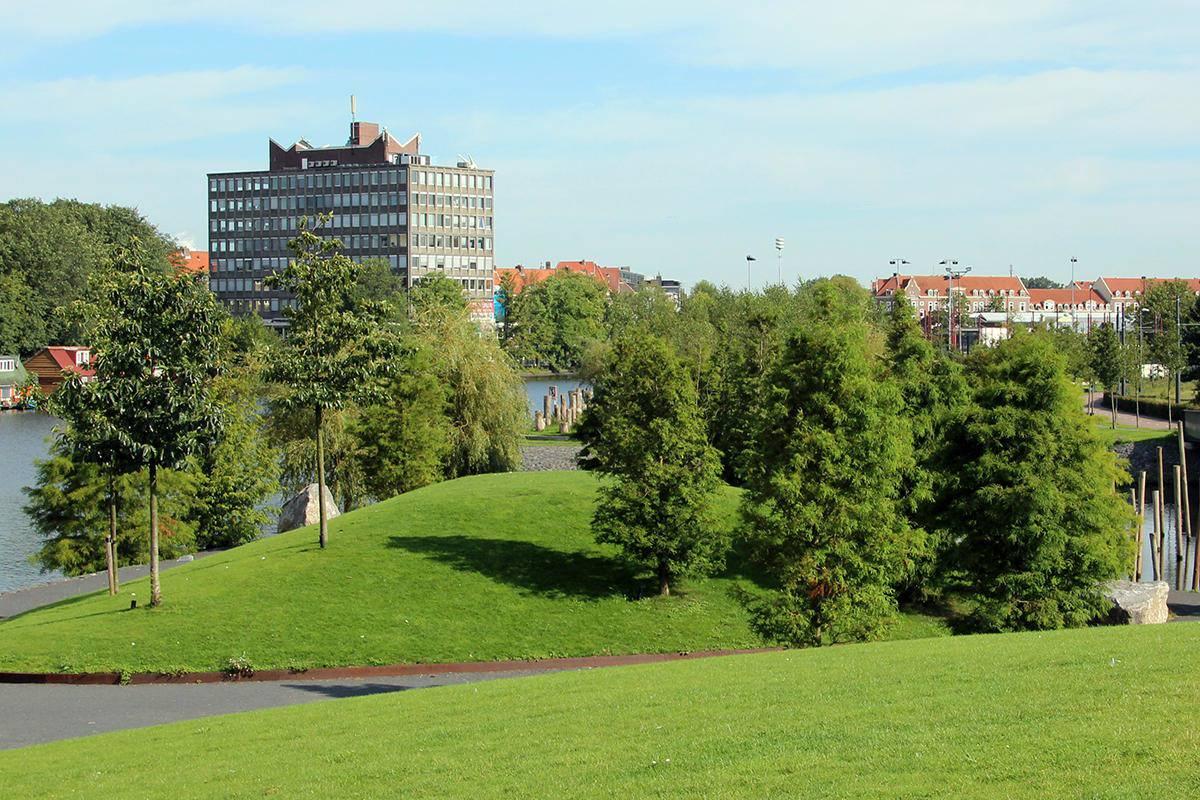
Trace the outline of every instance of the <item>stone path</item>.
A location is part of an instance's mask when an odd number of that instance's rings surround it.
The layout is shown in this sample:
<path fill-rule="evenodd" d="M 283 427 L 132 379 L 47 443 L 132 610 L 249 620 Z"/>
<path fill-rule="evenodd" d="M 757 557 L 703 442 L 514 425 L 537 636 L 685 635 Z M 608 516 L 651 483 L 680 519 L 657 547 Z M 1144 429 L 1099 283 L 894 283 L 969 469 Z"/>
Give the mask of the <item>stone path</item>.
<path fill-rule="evenodd" d="M 575 459 L 581 448 L 577 443 L 566 445 L 548 445 L 526 446 L 521 447 L 524 471 L 573 470 L 578 468 Z"/>

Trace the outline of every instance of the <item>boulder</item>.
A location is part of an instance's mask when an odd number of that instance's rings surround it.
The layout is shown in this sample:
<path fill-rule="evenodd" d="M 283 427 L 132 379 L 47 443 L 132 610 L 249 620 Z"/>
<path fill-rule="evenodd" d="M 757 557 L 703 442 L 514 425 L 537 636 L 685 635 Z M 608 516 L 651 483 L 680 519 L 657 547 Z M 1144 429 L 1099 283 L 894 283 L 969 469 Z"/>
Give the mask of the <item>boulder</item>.
<path fill-rule="evenodd" d="M 277 534 L 283 532 L 318 523 L 319 519 L 318 485 L 314 483 L 308 485 L 302 490 L 283 504 L 277 526 Z M 341 515 L 331 493 L 326 486 L 325 497 L 327 520 Z"/>
<path fill-rule="evenodd" d="M 1105 596 L 1114 604 L 1109 616 L 1109 621 L 1118 624 L 1158 624 L 1167 622 L 1169 615 L 1167 602 L 1169 591 L 1168 583 L 1162 581 L 1150 582 L 1134 582 L 1122 580 L 1112 582 L 1105 587 Z"/>

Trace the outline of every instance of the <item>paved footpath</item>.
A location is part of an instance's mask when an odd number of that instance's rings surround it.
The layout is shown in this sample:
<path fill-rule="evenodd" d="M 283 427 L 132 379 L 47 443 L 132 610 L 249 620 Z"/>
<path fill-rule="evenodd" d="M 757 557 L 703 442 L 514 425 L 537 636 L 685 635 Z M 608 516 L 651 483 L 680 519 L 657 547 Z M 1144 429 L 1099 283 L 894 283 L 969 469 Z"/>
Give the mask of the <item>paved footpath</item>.
<path fill-rule="evenodd" d="M 26 611 L 73 597 L 107 588 L 107 573 L 94 573 L 88 575 L 60 580 L 23 589 L 0 593 L 0 620 L 15 616 Z M 149 574 L 149 565 L 137 565 L 119 568 L 118 573 L 120 584 Z M 165 560 L 160 562 L 160 570 L 165 570 L 220 551 L 206 551 L 178 560 Z"/>
<path fill-rule="evenodd" d="M 309 680 L 296 679 L 274 682 L 241 682 L 194 684 L 159 684 L 124 686 L 89 686 L 0 684 L 0 750 L 117 730 L 142 727 L 235 712 L 432 687 L 547 673 L 543 670 L 531 671 L 444 674 L 424 676 L 378 677 L 366 679 Z"/>

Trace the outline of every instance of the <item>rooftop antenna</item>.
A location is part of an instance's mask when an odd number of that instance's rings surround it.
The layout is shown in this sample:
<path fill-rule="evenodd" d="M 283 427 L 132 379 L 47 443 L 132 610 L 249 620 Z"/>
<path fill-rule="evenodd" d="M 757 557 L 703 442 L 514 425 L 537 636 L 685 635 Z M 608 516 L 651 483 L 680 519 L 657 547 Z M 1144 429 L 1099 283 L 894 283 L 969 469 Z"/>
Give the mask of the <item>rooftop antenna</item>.
<path fill-rule="evenodd" d="M 351 115 L 352 123 L 356 121 L 356 102 L 355 95 L 351 93 L 350 98 L 350 111 Z"/>

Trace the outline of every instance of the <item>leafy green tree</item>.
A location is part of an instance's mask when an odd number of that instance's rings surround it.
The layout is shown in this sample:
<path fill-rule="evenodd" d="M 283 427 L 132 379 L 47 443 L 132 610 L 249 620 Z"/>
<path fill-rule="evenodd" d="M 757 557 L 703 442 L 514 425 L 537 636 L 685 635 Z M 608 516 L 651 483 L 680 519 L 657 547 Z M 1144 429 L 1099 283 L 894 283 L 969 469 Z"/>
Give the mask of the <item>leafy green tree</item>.
<path fill-rule="evenodd" d="M 1021 279 L 1028 289 L 1059 289 L 1064 288 L 1063 284 L 1055 281 L 1044 276 L 1039 276 L 1035 277 L 1028 277 Z"/>
<path fill-rule="evenodd" d="M 512 317 L 511 313 L 514 301 L 518 293 L 515 279 L 511 272 L 505 272 L 501 278 L 497 296 L 503 315 L 501 322 L 501 342 L 508 348 L 512 333 Z"/>
<path fill-rule="evenodd" d="M 380 500 L 436 482 L 443 477 L 453 442 L 447 386 L 439 379 L 431 347 L 414 340 L 406 349 L 397 368 L 385 385 L 382 402 L 366 407 L 354 424 L 353 433 L 358 442 L 357 456 L 360 461 L 365 489 L 372 497 Z"/>
<path fill-rule="evenodd" d="M 0 204 L 0 351 L 26 354 L 49 344 L 77 344 L 83 341 L 77 315 L 61 313 L 82 297 L 92 275 L 118 266 L 118 254 L 129 248 L 136 237 L 149 262 L 165 271 L 168 267 L 167 256 L 177 246 L 132 209 L 59 200 L 47 204 L 35 199 L 16 199 Z"/>
<path fill-rule="evenodd" d="M 136 238 L 131 247 L 117 258 L 117 270 L 96 276 L 89 298 L 86 334 L 92 346 L 97 404 L 106 410 L 104 417 L 116 427 L 112 432 L 134 463 L 147 469 L 149 504 L 151 605 L 160 605 L 158 480 L 161 469 L 181 469 L 217 435 L 221 415 L 212 397 L 212 380 L 218 372 L 220 315 L 212 294 L 190 277 L 163 270 Z"/>
<path fill-rule="evenodd" d="M 401 276 L 393 272 L 386 258 L 367 258 L 362 261 L 356 275 L 354 292 L 359 301 L 385 303 L 398 307 L 403 305 L 401 298 L 405 291 L 404 282 Z"/>
<path fill-rule="evenodd" d="M 901 415 L 901 397 L 892 382 L 883 380 L 867 356 L 870 326 L 861 320 L 835 324 L 813 319 L 791 336 L 766 385 L 767 400 L 756 443 L 757 458 L 749 475 L 744 510 L 748 537 L 760 561 L 780 586 L 773 597 L 750 605 L 756 626 L 768 639 L 810 645 L 878 637 L 896 613 L 895 584 L 901 579 L 912 550 L 912 535 L 899 500 L 902 475 L 912 466 L 911 435 Z"/>
<path fill-rule="evenodd" d="M 602 486 L 592 525 L 598 541 L 619 545 L 629 557 L 655 570 L 661 596 L 669 595 L 671 583 L 683 574 L 708 572 L 722 563 L 727 543 L 712 524 L 711 503 L 718 484 L 719 459 L 707 441 L 692 382 L 669 346 L 658 337 L 633 331 L 618 337 L 595 385 L 593 398 L 579 430 L 586 447 L 582 456 L 600 473 L 613 479 Z"/>
<path fill-rule="evenodd" d="M 426 314 L 418 320 L 416 335 L 432 358 L 431 367 L 439 382 L 447 389 L 451 447 L 445 465 L 446 477 L 517 470 L 521 466 L 520 442 L 529 425 L 528 408 L 524 385 L 512 361 L 493 336 L 481 336 L 477 327 L 469 320 L 465 307 L 460 310 L 445 310 L 452 313 Z"/>
<path fill-rule="evenodd" d="M 1127 533 L 1131 513 L 1115 487 L 1128 480 L 1117 465 L 1116 458 L 1093 434 L 1066 372 L 1066 360 L 1049 334 L 1034 332 L 976 352 L 969 366 L 974 406 L 950 427 L 943 465 L 942 525 L 955 544 L 952 563 L 961 578 L 960 589 L 976 603 L 970 619 L 981 630 L 1045 629 L 1084 625 L 1108 608 L 1100 590 L 1103 581 L 1118 577 L 1128 565 L 1133 548 Z"/>
<path fill-rule="evenodd" d="M 1088 341 L 1091 357 L 1091 371 L 1111 400 L 1112 426 L 1115 430 L 1117 417 L 1116 402 L 1117 386 L 1124 372 L 1123 356 L 1119 339 L 1111 324 L 1105 323 L 1091 331 Z"/>
<path fill-rule="evenodd" d="M 1153 284 L 1145 294 L 1139 309 L 1141 322 L 1147 337 L 1147 347 L 1149 356 L 1166 370 L 1170 384 L 1187 366 L 1187 357 L 1180 322 L 1189 316 L 1196 301 L 1185 281 L 1165 281 Z M 1168 418 L 1170 419 L 1171 402 L 1168 402 Z"/>
<path fill-rule="evenodd" d="M 308 409 L 313 415 L 312 434 L 315 446 L 319 512 L 319 544 L 324 549 L 328 541 L 325 459 L 323 428 L 325 413 L 345 408 L 368 396 L 378 383 L 375 379 L 391 370 L 395 339 L 385 334 L 380 324 L 387 311 L 382 305 L 362 300 L 356 291 L 357 265 L 342 253 L 340 240 L 321 238 L 304 219 L 297 237 L 288 243 L 294 256 L 285 268 L 265 279 L 268 286 L 292 293 L 296 304 L 285 312 L 290 328 L 280 347 L 275 348 L 267 372 L 268 378 L 285 389 L 276 402 L 287 409 Z"/>
<path fill-rule="evenodd" d="M 411 315 L 416 320 L 424 320 L 432 317 L 457 316 L 465 314 L 468 308 L 468 300 L 462 284 L 440 272 L 425 274 L 410 290 Z"/>
<path fill-rule="evenodd" d="M 561 269 L 545 280 L 525 287 L 514 299 L 511 310 L 512 335 L 510 343 L 514 353 L 518 358 L 535 361 L 558 371 L 572 370 L 580 364 L 583 354 L 590 342 L 604 338 L 604 317 L 608 296 L 605 286 L 590 276 Z"/>
<path fill-rule="evenodd" d="M 946 543 L 937 537 L 934 523 L 936 490 L 939 479 L 938 462 L 944 447 L 947 427 L 955 417 L 964 411 L 970 400 L 970 392 L 960 366 L 943 350 L 934 347 L 924 335 L 910 303 L 898 295 L 889 312 L 886 330 L 886 374 L 900 392 L 903 413 L 910 426 L 913 446 L 914 466 L 901 476 L 900 503 L 914 532 L 912 549 L 904 586 L 907 594 L 923 598 L 932 592 L 934 576 Z"/>
<path fill-rule="evenodd" d="M 106 552 L 110 535 L 114 567 L 146 563 L 151 559 L 146 531 L 150 524 L 147 505 L 148 473 L 146 469 L 114 475 L 101 464 L 81 460 L 64 439 L 56 438 L 46 459 L 38 462 L 35 486 L 23 488 L 28 500 L 24 508 L 35 531 L 45 540 L 33 558 L 43 570 L 55 570 L 71 577 L 106 570 Z M 172 559 L 194 551 L 194 527 L 191 521 L 195 504 L 195 477 L 187 472 L 163 469 L 158 476 L 160 543 L 162 557 Z"/>
<path fill-rule="evenodd" d="M 222 410 L 224 423 L 219 435 L 201 451 L 197 460 L 198 478 L 196 520 L 197 524 L 196 539 L 198 548 L 206 549 L 238 546 L 258 538 L 272 518 L 274 509 L 266 502 L 279 492 L 279 452 L 267 437 L 265 421 L 258 408 L 260 388 L 250 375 L 234 373 L 218 380 L 215 387 L 215 401 Z"/>
<path fill-rule="evenodd" d="M 647 285 L 634 292 L 621 293 L 613 296 L 607 305 L 604 319 L 608 339 L 615 339 L 630 329 L 635 328 L 652 333 L 663 338 L 668 339 L 677 322 L 678 314 L 674 303 L 660 287 Z"/>

